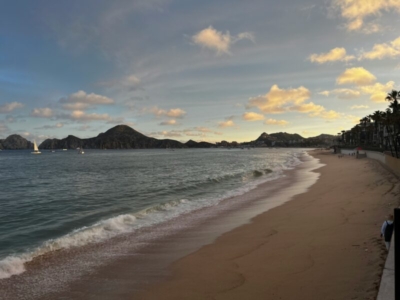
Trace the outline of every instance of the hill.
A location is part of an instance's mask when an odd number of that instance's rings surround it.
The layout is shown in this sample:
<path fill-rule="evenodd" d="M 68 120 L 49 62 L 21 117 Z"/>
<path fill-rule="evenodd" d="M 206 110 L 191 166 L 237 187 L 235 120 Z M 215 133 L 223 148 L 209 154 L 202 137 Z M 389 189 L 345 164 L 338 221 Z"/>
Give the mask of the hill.
<path fill-rule="evenodd" d="M 9 150 L 16 150 L 33 149 L 33 143 L 32 143 L 19 135 L 15 134 L 9 136 L 5 139 L 0 140 L 0 149 Z"/>
<path fill-rule="evenodd" d="M 47 139 L 38 147 L 42 149 L 75 149 L 79 147 L 87 149 L 136 149 L 159 148 L 185 148 L 190 146 L 174 140 L 168 139 L 164 139 L 160 140 L 152 137 L 148 137 L 128 126 L 124 125 L 117 125 L 104 133 L 100 133 L 97 137 L 83 139 L 70 135 L 63 139 Z"/>

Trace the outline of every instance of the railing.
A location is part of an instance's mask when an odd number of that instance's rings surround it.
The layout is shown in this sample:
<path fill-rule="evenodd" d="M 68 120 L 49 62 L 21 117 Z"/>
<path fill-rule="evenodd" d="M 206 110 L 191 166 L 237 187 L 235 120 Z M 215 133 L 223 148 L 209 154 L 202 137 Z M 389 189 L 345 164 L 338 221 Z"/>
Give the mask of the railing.
<path fill-rule="evenodd" d="M 395 300 L 400 300 L 400 208 L 396 208 L 395 210 L 394 208 L 394 269 L 395 285 L 394 283 L 395 289 Z"/>

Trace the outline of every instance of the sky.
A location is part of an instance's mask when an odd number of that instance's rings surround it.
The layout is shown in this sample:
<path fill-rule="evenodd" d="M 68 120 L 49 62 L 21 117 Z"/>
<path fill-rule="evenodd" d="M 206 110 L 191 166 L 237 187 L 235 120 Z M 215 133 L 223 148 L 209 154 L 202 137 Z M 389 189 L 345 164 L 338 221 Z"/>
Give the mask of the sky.
<path fill-rule="evenodd" d="M 146 135 L 160 139 L 169 138 L 185 142 L 189 140 L 215 142 L 223 140 L 240 142 L 255 140 L 261 133 L 287 132 L 309 137 L 325 134 L 334 134 L 352 128 L 363 117 L 388 106 L 385 96 L 390 90 L 399 90 L 400 54 L 400 0 L 251 0 L 245 1 L 229 0 L 138 0 L 134 1 L 116 0 L 62 0 L 2 0 L 0 15 L 0 139 L 14 133 L 39 142 L 47 138 L 63 138 L 70 134 L 82 138 L 93 137 L 119 124 L 125 124 Z"/>

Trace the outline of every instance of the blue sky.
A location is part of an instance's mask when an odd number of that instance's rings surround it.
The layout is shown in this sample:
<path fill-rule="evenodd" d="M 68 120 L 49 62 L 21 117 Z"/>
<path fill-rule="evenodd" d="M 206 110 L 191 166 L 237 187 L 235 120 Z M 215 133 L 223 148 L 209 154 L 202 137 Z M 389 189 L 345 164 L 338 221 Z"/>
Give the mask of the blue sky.
<path fill-rule="evenodd" d="M 82 138 L 95 136 L 118 124 L 126 124 L 147 135 L 159 138 L 173 138 L 184 142 L 190 139 L 214 142 L 222 140 L 250 141 L 256 138 L 263 132 L 269 133 L 283 131 L 309 137 L 324 133 L 335 134 L 341 130 L 351 128 L 364 116 L 387 107 L 384 99 L 387 92 L 399 88 L 397 78 L 400 67 L 400 34 L 396 30 L 399 26 L 400 0 L 383 0 L 271 1 L 195 1 L 187 0 L 89 1 L 20 1 L 2 1 L 0 13 L 0 139 L 17 132 L 29 139 L 62 138 L 72 134 Z"/>

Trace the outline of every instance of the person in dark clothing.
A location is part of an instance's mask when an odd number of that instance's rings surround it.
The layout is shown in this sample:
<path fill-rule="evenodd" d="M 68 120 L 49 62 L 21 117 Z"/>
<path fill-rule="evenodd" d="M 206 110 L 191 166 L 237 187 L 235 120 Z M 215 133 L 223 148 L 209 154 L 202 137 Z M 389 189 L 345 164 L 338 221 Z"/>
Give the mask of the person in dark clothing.
<path fill-rule="evenodd" d="M 383 237 L 385 242 L 386 248 L 388 251 L 390 247 L 391 238 L 392 238 L 394 224 L 393 223 L 393 215 L 389 215 L 387 220 L 385 221 L 384 222 L 381 228 L 381 237 Z"/>

